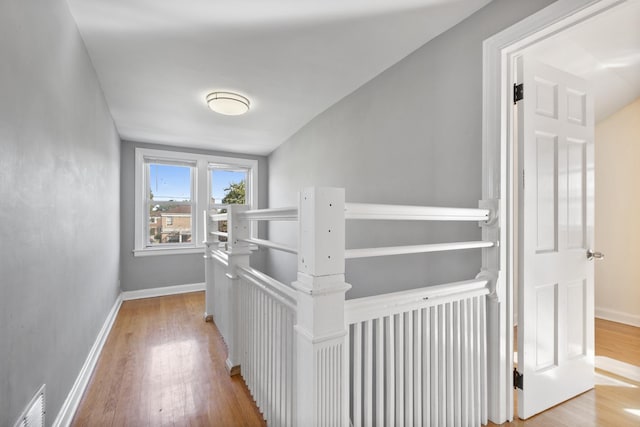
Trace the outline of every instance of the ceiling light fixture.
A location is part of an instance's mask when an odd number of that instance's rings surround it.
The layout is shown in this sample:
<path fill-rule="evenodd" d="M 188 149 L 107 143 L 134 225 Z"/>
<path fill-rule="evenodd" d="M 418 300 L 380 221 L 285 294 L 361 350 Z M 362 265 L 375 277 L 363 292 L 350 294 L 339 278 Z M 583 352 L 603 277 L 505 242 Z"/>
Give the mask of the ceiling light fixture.
<path fill-rule="evenodd" d="M 232 115 L 232 116 L 245 114 L 249 111 L 250 105 L 250 101 L 245 97 L 235 93 L 229 92 L 211 92 L 206 97 L 206 101 L 210 109 L 218 113 L 225 115 Z"/>

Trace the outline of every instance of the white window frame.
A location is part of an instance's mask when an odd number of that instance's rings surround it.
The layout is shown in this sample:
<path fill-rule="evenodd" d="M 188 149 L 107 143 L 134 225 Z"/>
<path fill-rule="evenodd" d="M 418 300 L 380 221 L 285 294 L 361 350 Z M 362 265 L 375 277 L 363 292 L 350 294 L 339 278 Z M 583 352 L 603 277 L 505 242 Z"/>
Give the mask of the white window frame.
<path fill-rule="evenodd" d="M 223 163 L 219 162 L 209 162 L 208 167 L 208 209 L 224 209 L 227 205 L 223 204 L 221 199 L 219 203 L 211 203 L 211 197 L 212 193 L 211 184 L 211 172 L 214 170 L 230 170 L 235 171 L 243 169 L 247 170 L 247 175 L 245 185 L 245 204 L 257 206 L 251 202 L 253 194 L 254 182 L 255 181 L 252 175 L 250 168 L 245 165 L 227 162 Z"/>
<path fill-rule="evenodd" d="M 204 227 L 205 211 L 211 209 L 209 205 L 211 190 L 210 165 L 221 165 L 247 169 L 247 197 L 246 201 L 253 209 L 258 207 L 258 161 L 253 159 L 209 155 L 136 147 L 135 152 L 135 184 L 134 228 L 135 234 L 133 256 L 165 255 L 195 253 L 202 253 L 204 246 Z M 192 176 L 192 200 L 194 208 L 192 208 L 192 242 L 188 244 L 176 245 L 155 245 L 151 248 L 147 244 L 148 234 L 147 229 L 148 225 L 145 213 L 146 189 L 147 190 L 145 164 L 146 160 L 181 163 L 191 163 L 195 164 Z M 252 236 L 256 237 L 257 227 L 252 227 Z"/>
<path fill-rule="evenodd" d="M 145 156 L 143 160 L 143 189 L 142 193 L 144 196 L 142 210 L 144 216 L 149 210 L 149 202 L 147 190 L 151 187 L 147 181 L 150 175 L 150 165 L 156 164 L 190 168 L 190 196 L 188 202 L 177 201 L 168 203 L 175 203 L 180 206 L 191 206 L 191 231 L 192 241 L 188 243 L 158 243 L 151 245 L 148 244 L 149 232 L 149 221 L 143 219 L 143 245 L 145 245 L 145 249 L 165 249 L 195 248 L 194 235 L 195 214 L 197 210 L 196 195 L 197 181 L 196 177 L 197 173 L 197 163 L 193 161 L 170 159 L 164 157 L 150 156 Z M 167 218 L 167 225 L 173 225 L 173 219 L 171 219 L 171 224 L 169 224 L 169 218 Z M 159 201 L 159 204 L 167 203 Z M 162 225 L 162 214 L 161 216 L 161 227 Z"/>

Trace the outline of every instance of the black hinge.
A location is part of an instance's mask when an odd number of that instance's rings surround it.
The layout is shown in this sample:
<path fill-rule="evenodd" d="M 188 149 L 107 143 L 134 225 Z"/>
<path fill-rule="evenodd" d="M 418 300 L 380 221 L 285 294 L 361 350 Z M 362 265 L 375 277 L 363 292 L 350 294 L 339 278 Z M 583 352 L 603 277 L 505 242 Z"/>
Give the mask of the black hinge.
<path fill-rule="evenodd" d="M 514 104 L 523 99 L 523 85 L 522 83 L 520 84 L 514 84 L 514 91 L 513 95 L 514 99 Z"/>
<path fill-rule="evenodd" d="M 518 372 L 516 368 L 514 368 L 513 373 L 513 385 L 514 389 L 518 388 L 522 390 L 523 390 L 523 375 Z"/>

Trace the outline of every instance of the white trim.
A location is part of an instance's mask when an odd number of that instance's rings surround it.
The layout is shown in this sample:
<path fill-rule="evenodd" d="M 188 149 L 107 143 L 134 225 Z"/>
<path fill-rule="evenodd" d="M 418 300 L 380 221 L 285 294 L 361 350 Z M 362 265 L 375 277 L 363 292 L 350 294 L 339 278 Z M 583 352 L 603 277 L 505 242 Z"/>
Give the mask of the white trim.
<path fill-rule="evenodd" d="M 116 300 L 93 344 L 76 380 L 71 389 L 52 425 L 54 427 L 66 427 L 70 425 L 93 372 L 105 343 L 117 316 L 120 307 L 123 300 L 120 294 Z"/>
<path fill-rule="evenodd" d="M 607 357 L 603 356 L 595 356 L 595 368 L 601 370 L 636 382 L 640 382 L 640 367 L 635 365 Z"/>
<path fill-rule="evenodd" d="M 199 247 L 189 246 L 187 247 L 168 248 L 166 247 L 158 247 L 143 249 L 138 250 L 138 249 L 132 251 L 135 257 L 155 256 L 164 255 L 174 255 L 197 254 L 202 254 L 204 251 L 204 247 Z"/>
<path fill-rule="evenodd" d="M 134 300 L 138 299 L 180 294 L 205 290 L 205 282 L 200 283 L 177 285 L 154 288 L 131 291 L 122 291 L 122 297 L 123 301 Z"/>
<path fill-rule="evenodd" d="M 605 308 L 597 307 L 595 309 L 595 317 L 597 318 L 611 321 L 625 324 L 637 327 L 640 327 L 640 315 L 633 314 Z"/>
<path fill-rule="evenodd" d="M 492 284 L 493 291 L 487 303 L 488 399 L 489 420 L 498 425 L 513 419 L 513 394 L 512 390 L 513 348 L 512 320 L 513 316 L 513 281 L 516 262 L 514 255 L 514 200 L 513 193 L 514 163 L 512 157 L 514 153 L 511 146 L 511 95 L 513 80 L 513 59 L 525 48 L 627 0 L 559 0 L 545 8 L 486 40 L 483 45 L 483 201 L 499 201 L 498 221 L 496 227 L 483 227 L 483 241 L 498 241 L 498 248 L 483 249 L 482 268 L 486 275 L 495 277 Z"/>

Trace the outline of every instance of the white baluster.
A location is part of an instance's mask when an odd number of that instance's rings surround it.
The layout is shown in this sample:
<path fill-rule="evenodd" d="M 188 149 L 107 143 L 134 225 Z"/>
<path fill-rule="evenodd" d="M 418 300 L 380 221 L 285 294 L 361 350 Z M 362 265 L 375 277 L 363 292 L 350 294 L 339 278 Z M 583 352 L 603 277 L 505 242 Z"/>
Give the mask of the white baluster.
<path fill-rule="evenodd" d="M 384 418 L 385 414 L 384 407 L 384 358 L 384 318 L 380 317 L 376 321 L 376 369 L 376 425 L 380 427 L 384 426 Z"/>
<path fill-rule="evenodd" d="M 461 370 L 461 356 L 462 350 L 460 346 L 460 303 L 457 301 L 453 303 L 453 328 L 452 332 L 453 336 L 453 360 L 454 364 L 453 381 L 454 381 L 453 385 L 454 401 L 453 410 L 454 416 L 453 425 L 457 427 L 461 426 L 461 400 L 462 390 L 460 389 L 461 379 L 460 368 Z"/>
<path fill-rule="evenodd" d="M 446 317 L 445 328 L 446 338 L 445 343 L 446 365 L 446 416 L 447 425 L 451 425 L 453 423 L 454 415 L 454 389 L 453 385 L 454 377 L 454 360 L 455 356 L 453 350 L 453 322 L 452 303 L 447 303 L 444 308 Z"/>
<path fill-rule="evenodd" d="M 468 332 L 467 322 L 468 316 L 468 308 L 466 300 L 461 300 L 460 304 L 461 320 L 460 318 L 461 340 L 461 389 L 462 393 L 461 414 L 461 422 L 464 427 L 470 425 L 469 414 L 471 409 L 469 405 L 469 395 L 470 391 L 469 382 L 469 375 Z"/>
<path fill-rule="evenodd" d="M 413 336 L 413 320 L 410 312 L 406 312 L 400 315 L 404 317 L 404 339 L 405 343 L 404 350 L 404 360 L 405 372 L 404 377 L 405 385 L 404 390 L 405 412 L 405 425 L 409 427 L 413 426 L 413 382 L 414 378 L 413 369 L 413 349 L 414 345 Z"/>
<path fill-rule="evenodd" d="M 281 389 L 282 383 L 282 365 L 284 361 L 282 349 L 282 337 L 286 332 L 282 329 L 281 318 L 281 314 L 283 307 L 280 303 L 276 305 L 275 319 L 276 343 L 275 348 L 276 352 L 275 355 L 276 365 L 274 386 L 275 384 L 274 399 L 275 410 L 274 419 L 276 425 L 280 427 L 282 420 L 282 400 Z"/>
<path fill-rule="evenodd" d="M 468 371 L 469 379 L 468 383 L 469 389 L 468 395 L 469 403 L 469 421 L 470 425 L 475 425 L 475 383 L 474 379 L 475 373 L 474 348 L 474 337 L 473 335 L 475 331 L 474 324 L 473 302 L 471 298 L 466 300 L 467 306 L 467 344 L 466 352 L 468 355 Z"/>
<path fill-rule="evenodd" d="M 353 326 L 353 386 L 353 423 L 354 427 L 362 427 L 362 394 L 361 390 L 362 384 L 362 368 L 361 364 L 362 358 L 361 325 L 363 325 L 359 322 Z"/>
<path fill-rule="evenodd" d="M 386 389 L 387 393 L 386 402 L 386 425 L 390 426 L 394 425 L 395 419 L 395 356 L 395 339 L 394 334 L 395 330 L 394 319 L 394 315 L 387 316 L 385 335 L 386 335 Z"/>
<path fill-rule="evenodd" d="M 430 344 L 431 334 L 430 308 L 426 308 L 422 310 L 422 329 L 423 333 L 422 348 L 422 391 L 423 395 L 422 404 L 423 412 L 422 417 L 423 421 L 422 425 L 431 425 L 431 397 L 430 382 L 432 378 L 431 373 L 431 348 Z"/>
<path fill-rule="evenodd" d="M 414 351 L 413 360 L 414 364 L 413 385 L 413 403 L 415 414 L 414 425 L 418 426 L 422 426 L 422 343 L 422 310 L 418 309 L 413 311 L 413 333 Z"/>
<path fill-rule="evenodd" d="M 402 313 L 396 315 L 395 323 L 396 329 L 395 333 L 396 343 L 395 349 L 396 371 L 396 419 L 395 424 L 397 427 L 404 426 L 404 359 L 403 355 L 404 347 L 404 319 Z"/>
<path fill-rule="evenodd" d="M 439 338 L 438 347 L 439 371 L 440 369 L 438 390 L 439 404 L 438 412 L 439 418 L 439 425 L 443 426 L 447 425 L 447 410 L 446 405 L 447 391 L 446 374 L 447 364 L 446 341 L 446 317 L 443 305 L 438 305 L 438 325 L 439 329 L 438 334 Z"/>
<path fill-rule="evenodd" d="M 481 358 L 480 351 L 480 342 L 482 331 L 480 331 L 480 315 L 479 311 L 480 297 L 473 297 L 473 307 L 474 331 L 473 335 L 474 339 L 473 350 L 474 358 L 473 356 L 474 364 L 474 405 L 475 409 L 474 414 L 474 425 L 481 425 L 480 412 L 481 414 L 481 400 L 480 375 L 481 369 L 480 362 Z"/>
<path fill-rule="evenodd" d="M 365 426 L 373 426 L 373 371 L 372 367 L 373 361 L 373 355 L 372 332 L 373 322 L 369 320 L 363 323 L 364 331 L 364 365 L 363 369 L 364 389 L 364 416 L 363 418 Z"/>
<path fill-rule="evenodd" d="M 286 400 L 287 408 L 286 412 L 287 416 L 287 420 L 286 425 L 289 427 L 293 426 L 294 420 L 294 412 L 296 395 L 294 387 L 296 387 L 296 383 L 294 381 L 294 370 L 296 361 L 294 357 L 294 351 L 296 351 L 294 340 L 294 336 L 292 333 L 294 325 L 294 320 L 295 318 L 293 314 L 289 313 L 287 317 L 287 330 L 289 331 L 286 336 L 287 341 L 286 344 L 286 350 L 288 357 L 289 363 L 287 366 L 286 391 Z"/>
<path fill-rule="evenodd" d="M 438 344 L 439 344 L 439 328 L 438 307 L 432 307 L 431 312 L 431 366 L 430 370 L 431 374 L 431 378 L 430 382 L 431 388 L 431 426 L 438 426 L 440 422 L 439 415 L 439 409 L 440 405 L 439 398 L 439 376 L 440 372 Z"/>
<path fill-rule="evenodd" d="M 480 397 L 482 398 L 480 415 L 481 419 L 480 421 L 483 425 L 487 423 L 487 321 L 487 314 L 486 310 L 487 306 L 487 299 L 485 295 L 480 298 L 480 331 L 481 337 L 480 368 Z"/>

